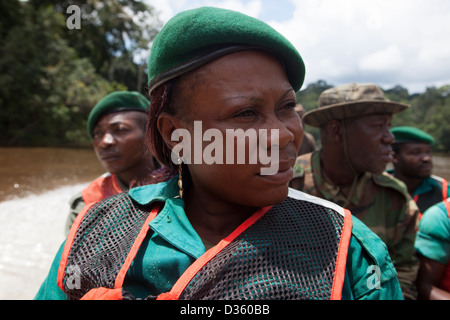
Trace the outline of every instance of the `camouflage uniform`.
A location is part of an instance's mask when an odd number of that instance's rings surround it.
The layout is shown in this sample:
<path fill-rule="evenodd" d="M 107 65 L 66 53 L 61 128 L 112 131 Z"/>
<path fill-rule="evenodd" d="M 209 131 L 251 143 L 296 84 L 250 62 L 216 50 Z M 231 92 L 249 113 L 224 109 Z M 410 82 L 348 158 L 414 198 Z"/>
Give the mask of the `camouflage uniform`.
<path fill-rule="evenodd" d="M 353 215 L 361 220 L 386 243 L 398 275 L 405 299 L 416 299 L 416 291 L 414 283 L 418 267 L 418 261 L 414 254 L 414 242 L 416 234 L 419 211 L 415 203 L 408 194 L 404 184 L 387 173 L 377 175 L 366 172 L 359 177 L 353 191 L 351 185 L 347 188 L 341 188 L 333 184 L 323 173 L 320 162 L 320 151 L 299 156 L 294 167 L 295 174 L 294 178 L 302 185 L 301 190 L 312 195 L 320 197 L 336 203 L 349 209 Z"/>

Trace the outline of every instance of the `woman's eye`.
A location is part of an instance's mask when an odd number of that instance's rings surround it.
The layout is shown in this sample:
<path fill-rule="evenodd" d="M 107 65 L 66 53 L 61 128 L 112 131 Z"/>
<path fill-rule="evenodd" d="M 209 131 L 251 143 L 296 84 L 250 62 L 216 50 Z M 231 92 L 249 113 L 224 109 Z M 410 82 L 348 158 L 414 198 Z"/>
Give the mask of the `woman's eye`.
<path fill-rule="evenodd" d="M 278 112 L 289 112 L 294 111 L 296 104 L 297 103 L 287 103 L 283 105 L 278 108 Z"/>
<path fill-rule="evenodd" d="M 283 109 L 290 110 L 294 110 L 296 105 L 296 103 L 292 102 L 293 103 L 289 103 L 285 105 Z"/>

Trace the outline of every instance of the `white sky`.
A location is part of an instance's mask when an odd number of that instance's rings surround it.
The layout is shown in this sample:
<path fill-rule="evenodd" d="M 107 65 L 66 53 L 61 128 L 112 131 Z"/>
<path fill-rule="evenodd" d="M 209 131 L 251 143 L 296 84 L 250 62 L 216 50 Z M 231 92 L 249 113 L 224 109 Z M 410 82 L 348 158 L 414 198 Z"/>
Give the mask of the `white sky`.
<path fill-rule="evenodd" d="M 446 0 L 145 0 L 159 12 L 159 18 L 165 22 L 180 11 L 206 5 L 236 10 L 265 21 L 289 39 L 296 47 L 305 61 L 307 72 L 304 86 L 321 79 L 333 85 L 338 85 L 351 82 L 368 82 L 375 83 L 387 90 L 398 84 L 407 88 L 410 93 L 424 92 L 427 87 L 450 84 L 450 1 Z"/>

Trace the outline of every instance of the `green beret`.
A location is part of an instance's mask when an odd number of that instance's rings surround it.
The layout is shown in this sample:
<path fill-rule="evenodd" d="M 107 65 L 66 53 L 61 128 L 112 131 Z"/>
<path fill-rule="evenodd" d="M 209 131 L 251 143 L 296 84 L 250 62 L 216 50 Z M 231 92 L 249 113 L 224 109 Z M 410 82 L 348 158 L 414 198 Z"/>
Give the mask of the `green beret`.
<path fill-rule="evenodd" d="M 161 84 L 188 72 L 224 55 L 234 52 L 251 49 L 263 49 L 273 53 L 280 59 L 284 66 L 288 79 L 295 91 L 299 90 L 303 84 L 305 73 L 304 62 L 296 49 L 287 39 L 264 22 L 241 13 L 233 11 L 211 7 L 203 7 L 196 9 L 190 10 L 179 13 L 166 23 L 153 42 L 149 60 L 148 69 L 149 88 L 150 92 Z"/>
<path fill-rule="evenodd" d="M 95 106 L 91 111 L 88 118 L 87 125 L 88 132 L 91 138 L 93 138 L 93 131 L 95 126 L 100 118 L 104 115 L 110 113 L 124 111 L 136 111 L 147 112 L 149 108 L 150 104 L 149 100 L 144 96 L 138 92 L 122 91 L 119 91 L 111 93 L 98 102 Z"/>
<path fill-rule="evenodd" d="M 392 134 L 395 136 L 395 143 L 418 142 L 423 142 L 432 145 L 436 142 L 433 137 L 425 132 L 417 128 L 413 127 L 405 126 L 400 127 L 396 127 L 391 129 Z"/>
<path fill-rule="evenodd" d="M 379 87 L 374 84 L 363 84 L 351 83 L 328 89 L 322 92 L 319 97 L 318 108 L 310 111 L 304 115 L 303 120 L 306 124 L 316 127 L 320 127 L 326 124 L 331 120 L 342 120 L 360 116 L 378 113 L 388 113 L 392 114 L 397 113 L 409 108 L 409 106 L 401 103 L 392 102 L 385 98 L 383 91 Z"/>

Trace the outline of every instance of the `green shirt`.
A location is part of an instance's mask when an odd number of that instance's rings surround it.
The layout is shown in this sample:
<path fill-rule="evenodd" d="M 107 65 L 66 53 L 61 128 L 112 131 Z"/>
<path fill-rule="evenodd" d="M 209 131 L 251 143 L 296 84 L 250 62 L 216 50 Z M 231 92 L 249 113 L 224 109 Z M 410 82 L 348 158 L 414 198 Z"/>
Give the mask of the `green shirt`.
<path fill-rule="evenodd" d="M 157 217 L 150 222 L 150 230 L 147 235 L 128 271 L 124 284 L 124 288 L 138 298 L 144 298 L 150 295 L 156 296 L 164 292 L 168 292 L 183 273 L 195 260 L 205 253 L 205 247 L 196 231 L 194 230 L 184 212 L 184 202 L 178 198 L 173 198 L 178 194 L 176 178 L 166 183 L 162 183 L 136 188 L 129 191 L 130 197 L 139 203 L 146 204 L 153 200 L 165 201 L 165 205 Z M 392 262 L 389 257 L 386 247 L 379 238 L 357 219 L 353 219 L 353 229 L 348 252 L 342 299 L 402 299 L 401 291 Z M 57 287 L 56 280 L 59 263 L 62 252 L 62 246 L 55 258 L 48 275 L 34 299 L 66 299 L 64 292 Z M 381 277 L 379 284 L 375 281 L 378 275 Z"/>
<path fill-rule="evenodd" d="M 449 263 L 450 259 L 450 221 L 449 214 L 444 203 L 441 202 L 429 208 L 425 213 L 419 224 L 419 231 L 417 234 L 415 245 L 415 249 L 418 253 L 427 258 L 438 262 L 445 265 Z"/>
<path fill-rule="evenodd" d="M 443 194 L 443 178 L 433 175 L 421 181 L 420 185 L 415 189 L 413 195 L 412 193 L 413 198 L 417 198 L 416 202 L 421 212 L 423 213 L 429 208 L 433 205 L 442 201 L 446 198 Z M 446 196 L 450 195 L 450 186 L 447 184 L 447 191 Z"/>
<path fill-rule="evenodd" d="M 423 213 L 429 208 L 433 205 L 442 201 L 446 199 L 450 194 L 450 184 L 446 183 L 447 187 L 446 193 L 443 190 L 444 182 L 448 182 L 444 178 L 433 175 L 422 180 L 418 187 L 413 191 L 412 195 L 411 195 L 417 204 L 421 213 Z M 386 171 L 394 176 L 395 170 L 391 169 Z"/>

